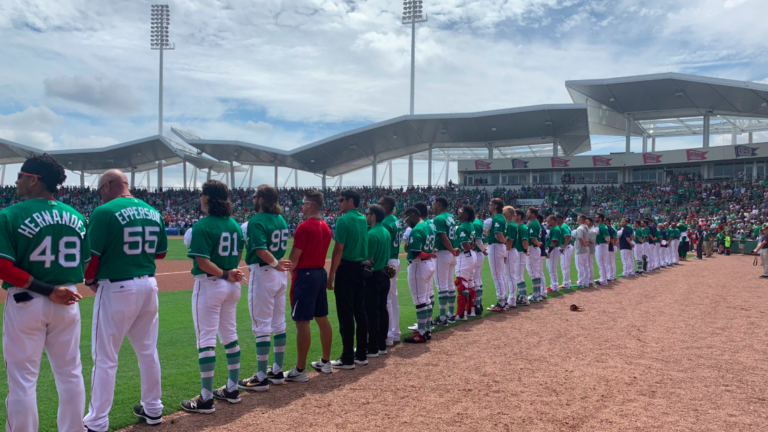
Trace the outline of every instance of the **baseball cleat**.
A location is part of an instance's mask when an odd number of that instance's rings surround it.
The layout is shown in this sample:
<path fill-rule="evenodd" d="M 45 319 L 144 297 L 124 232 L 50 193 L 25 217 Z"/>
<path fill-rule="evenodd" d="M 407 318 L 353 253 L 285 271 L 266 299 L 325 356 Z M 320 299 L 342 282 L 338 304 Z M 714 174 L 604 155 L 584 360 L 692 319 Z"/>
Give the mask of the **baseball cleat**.
<path fill-rule="evenodd" d="M 265 377 L 263 380 L 259 380 L 257 373 L 250 378 L 238 381 L 238 388 L 249 391 L 263 392 L 269 390 L 269 379 Z"/>
<path fill-rule="evenodd" d="M 558 288 L 558 290 L 566 289 L 570 289 L 570 286 L 567 287 L 563 285 L 560 285 Z"/>
<path fill-rule="evenodd" d="M 415 331 L 412 336 L 405 338 L 404 341 L 405 343 L 418 344 L 426 343 L 427 342 L 426 335 L 423 335 L 417 331 Z"/>
<path fill-rule="evenodd" d="M 476 311 L 474 307 L 470 308 L 470 311 L 468 315 L 470 317 L 476 317 Z"/>
<path fill-rule="evenodd" d="M 482 316 L 483 310 L 484 310 L 482 304 L 480 303 L 476 303 L 475 306 L 475 312 L 476 316 Z"/>
<path fill-rule="evenodd" d="M 764 275 L 760 275 L 759 278 L 768 278 L 768 276 Z"/>
<path fill-rule="evenodd" d="M 413 325 L 408 327 L 408 329 L 412 331 L 416 331 L 418 329 L 418 325 L 416 324 Z"/>
<path fill-rule="evenodd" d="M 341 359 L 337 359 L 330 362 L 332 368 L 337 369 L 347 370 L 351 370 L 355 368 L 355 364 L 347 364 L 343 363 Z"/>
<path fill-rule="evenodd" d="M 295 382 L 307 382 L 308 378 L 306 370 L 299 372 L 297 368 L 295 367 L 286 374 L 285 379 L 286 381 Z"/>
<path fill-rule="evenodd" d="M 323 373 L 328 374 L 332 373 L 332 369 L 331 362 L 324 362 L 322 358 L 315 362 L 311 362 L 311 367 L 317 371 Z"/>
<path fill-rule="evenodd" d="M 516 305 L 524 306 L 528 306 L 530 305 L 530 301 L 528 297 L 525 295 L 518 295 L 516 301 Z"/>
<path fill-rule="evenodd" d="M 375 352 L 368 352 L 366 355 L 367 358 L 377 358 L 379 355 L 379 353 L 377 349 Z"/>
<path fill-rule="evenodd" d="M 455 320 L 458 321 L 467 321 L 467 316 L 466 312 L 460 313 L 462 314 L 457 315 Z"/>
<path fill-rule="evenodd" d="M 236 404 L 241 402 L 240 394 L 239 390 L 237 390 L 230 392 L 227 390 L 227 386 L 223 386 L 223 387 L 213 390 L 213 399 L 224 400 L 232 404 Z"/>
<path fill-rule="evenodd" d="M 145 419 L 146 423 L 150 425 L 158 425 L 163 422 L 162 415 L 155 417 L 149 416 L 145 411 L 143 405 L 138 405 L 133 408 L 133 414 L 138 417 Z"/>
<path fill-rule="evenodd" d="M 203 400 L 201 395 L 199 395 L 194 398 L 189 400 L 185 400 L 181 402 L 181 406 L 185 411 L 194 412 L 205 414 L 211 414 L 215 412 L 214 402 L 213 398 L 206 401 Z"/>
<path fill-rule="evenodd" d="M 358 365 L 364 366 L 369 364 L 368 360 L 366 359 L 363 360 L 355 359 L 354 362 L 357 366 Z M 377 355 L 378 357 L 378 354 Z"/>
<path fill-rule="evenodd" d="M 279 385 L 284 383 L 285 379 L 284 380 L 284 375 L 282 371 L 278 372 L 277 374 L 273 373 L 271 366 L 269 369 L 268 367 L 267 377 L 270 383 L 272 384 Z"/>
<path fill-rule="evenodd" d="M 432 339 L 432 333 L 431 331 L 427 331 L 424 336 L 425 336 L 426 340 L 428 340 L 428 341 Z"/>
<path fill-rule="evenodd" d="M 499 304 L 497 302 L 497 304 L 488 308 L 488 311 L 495 312 L 504 312 L 505 310 L 505 308 Z"/>
<path fill-rule="evenodd" d="M 456 323 L 457 315 L 454 314 L 454 315 L 447 317 L 447 322 L 450 324 L 454 324 Z"/>
<path fill-rule="evenodd" d="M 438 317 L 433 320 L 433 326 L 448 326 L 449 323 L 447 319 Z"/>

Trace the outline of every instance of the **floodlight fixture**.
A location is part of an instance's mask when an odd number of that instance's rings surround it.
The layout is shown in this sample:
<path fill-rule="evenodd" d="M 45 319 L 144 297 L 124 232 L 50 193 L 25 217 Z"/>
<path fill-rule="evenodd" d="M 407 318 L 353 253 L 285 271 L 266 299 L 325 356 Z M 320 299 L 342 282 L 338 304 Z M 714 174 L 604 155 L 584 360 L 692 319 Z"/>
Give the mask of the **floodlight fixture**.
<path fill-rule="evenodd" d="M 159 50 L 159 102 L 158 125 L 158 135 L 162 136 L 163 132 L 163 52 L 167 50 L 175 50 L 175 45 L 169 41 L 170 10 L 168 5 L 158 4 L 153 4 L 151 7 L 151 35 L 150 44 L 151 50 Z"/>

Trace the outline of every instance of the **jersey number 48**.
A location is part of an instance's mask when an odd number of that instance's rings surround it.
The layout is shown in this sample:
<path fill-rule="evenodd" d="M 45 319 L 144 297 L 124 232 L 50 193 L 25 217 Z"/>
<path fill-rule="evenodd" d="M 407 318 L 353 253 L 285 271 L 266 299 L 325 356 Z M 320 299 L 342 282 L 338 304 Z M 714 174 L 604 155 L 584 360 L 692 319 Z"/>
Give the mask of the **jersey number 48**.
<path fill-rule="evenodd" d="M 75 236 L 69 236 L 61 238 L 58 245 L 57 256 L 52 253 L 52 236 L 46 236 L 42 242 L 32 253 L 29 258 L 29 262 L 45 262 L 45 268 L 50 268 L 53 261 L 57 261 L 63 268 L 71 268 L 76 267 L 80 264 L 81 258 L 80 247 L 81 245 L 80 238 Z"/>

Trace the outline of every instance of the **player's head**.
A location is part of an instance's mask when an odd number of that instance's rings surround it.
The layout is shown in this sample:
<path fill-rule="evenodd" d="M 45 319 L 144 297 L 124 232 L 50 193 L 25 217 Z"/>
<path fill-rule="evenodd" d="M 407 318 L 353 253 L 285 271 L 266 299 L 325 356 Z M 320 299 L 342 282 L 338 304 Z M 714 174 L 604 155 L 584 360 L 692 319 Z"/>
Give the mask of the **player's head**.
<path fill-rule="evenodd" d="M 548 223 L 550 227 L 552 227 L 557 225 L 557 218 L 555 215 L 551 215 L 547 217 L 547 223 Z"/>
<path fill-rule="evenodd" d="M 605 220 L 605 215 L 601 213 L 599 213 L 595 215 L 596 222 L 599 223 L 603 223 Z"/>
<path fill-rule="evenodd" d="M 396 204 L 396 202 L 394 198 L 390 196 L 384 196 L 379 199 L 378 204 L 383 207 L 387 216 L 391 215 L 394 211 Z"/>
<path fill-rule="evenodd" d="M 421 216 L 421 212 L 415 207 L 409 207 L 404 210 L 404 215 L 406 224 L 411 228 L 413 228 L 422 220 Z"/>
<path fill-rule="evenodd" d="M 448 200 L 444 197 L 440 196 L 442 197 L 439 197 L 435 198 L 433 205 L 434 209 L 434 213 L 437 215 L 447 211 L 448 209 Z"/>
<path fill-rule="evenodd" d="M 580 225 L 586 224 L 586 215 L 582 214 L 579 214 L 577 218 L 577 223 Z"/>
<path fill-rule="evenodd" d="M 459 220 L 462 222 L 472 222 L 475 218 L 475 211 L 473 206 L 469 205 L 463 205 L 459 211 Z"/>
<path fill-rule="evenodd" d="M 536 220 L 541 224 L 544 220 L 544 219 L 543 215 L 539 214 L 536 215 Z"/>
<path fill-rule="evenodd" d="M 593 218 L 589 217 L 586 217 L 586 223 L 588 227 L 592 227 L 594 224 Z"/>
<path fill-rule="evenodd" d="M 227 217 L 231 216 L 233 207 L 229 199 L 229 190 L 227 185 L 217 180 L 210 180 L 202 185 L 201 202 L 201 207 L 203 212 L 212 216 L 223 217 Z"/>
<path fill-rule="evenodd" d="M 514 217 L 515 223 L 519 224 L 523 223 L 525 216 L 525 212 L 521 209 L 515 209 L 515 212 Z"/>
<path fill-rule="evenodd" d="M 529 207 L 527 210 L 527 216 L 528 220 L 533 221 L 538 219 L 539 212 L 538 208 L 534 207 Z"/>
<path fill-rule="evenodd" d="M 268 184 L 263 184 L 258 187 L 254 196 L 254 210 L 258 213 L 266 213 L 278 215 L 283 213 L 283 209 L 278 203 L 278 194 L 276 188 Z"/>
<path fill-rule="evenodd" d="M 610 218 L 609 217 L 605 217 L 604 220 L 606 224 L 610 226 L 611 222 L 612 222 Z"/>
<path fill-rule="evenodd" d="M 515 210 L 514 207 L 510 206 L 505 206 L 502 213 L 507 221 L 509 221 L 513 220 L 515 214 Z"/>
<path fill-rule="evenodd" d="M 324 204 L 324 197 L 323 193 L 316 189 L 311 189 L 304 192 L 304 197 L 302 203 L 302 212 L 308 217 L 314 217 L 318 215 Z"/>
<path fill-rule="evenodd" d="M 489 206 L 489 210 L 491 213 L 491 215 L 495 215 L 503 212 L 504 202 L 499 198 L 494 198 L 490 201 Z"/>
<path fill-rule="evenodd" d="M 629 223 L 629 219 L 627 218 L 622 218 L 621 221 L 621 225 L 622 227 L 626 227 Z"/>
<path fill-rule="evenodd" d="M 97 188 L 97 192 L 100 196 L 103 202 L 106 203 L 112 200 L 125 195 L 129 192 L 129 185 L 127 177 L 122 171 L 115 169 L 111 169 L 102 174 L 99 180 Z"/>
<path fill-rule="evenodd" d="M 639 228 L 640 227 L 640 223 L 639 219 L 635 219 L 633 223 L 634 226 Z"/>
<path fill-rule="evenodd" d="M 558 214 L 556 217 L 556 220 L 559 225 L 562 225 L 564 222 L 564 218 L 562 214 Z"/>
<path fill-rule="evenodd" d="M 57 191 L 58 187 L 67 179 L 63 166 L 51 156 L 47 154 L 41 155 L 35 155 L 24 162 L 18 175 L 16 183 L 17 187 L 17 193 L 20 197 L 25 199 L 43 197 L 49 196 Z"/>
<path fill-rule="evenodd" d="M 361 198 L 359 193 L 354 190 L 348 189 L 340 192 L 338 200 L 339 204 L 339 207 L 342 212 L 346 212 L 359 207 Z"/>
<path fill-rule="evenodd" d="M 368 206 L 366 214 L 366 219 L 369 226 L 372 226 L 383 221 L 385 214 L 383 207 L 377 204 L 372 204 Z"/>
<path fill-rule="evenodd" d="M 429 215 L 428 208 L 428 206 L 423 202 L 418 202 L 413 205 L 420 213 L 420 215 L 422 219 L 427 219 Z"/>

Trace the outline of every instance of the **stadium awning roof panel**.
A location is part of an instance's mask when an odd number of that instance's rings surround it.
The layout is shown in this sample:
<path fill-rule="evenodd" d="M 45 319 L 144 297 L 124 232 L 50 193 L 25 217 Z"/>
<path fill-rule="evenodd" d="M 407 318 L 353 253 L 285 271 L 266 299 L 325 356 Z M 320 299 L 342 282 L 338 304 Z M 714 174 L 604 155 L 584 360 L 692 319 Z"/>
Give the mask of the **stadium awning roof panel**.
<path fill-rule="evenodd" d="M 8 140 L 0 139 L 0 164 L 9 164 L 22 163 L 27 159 L 35 154 L 43 153 L 42 151 L 26 146 Z"/>

